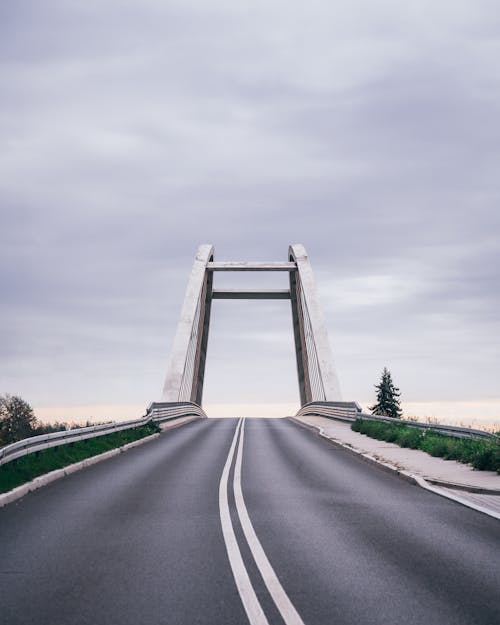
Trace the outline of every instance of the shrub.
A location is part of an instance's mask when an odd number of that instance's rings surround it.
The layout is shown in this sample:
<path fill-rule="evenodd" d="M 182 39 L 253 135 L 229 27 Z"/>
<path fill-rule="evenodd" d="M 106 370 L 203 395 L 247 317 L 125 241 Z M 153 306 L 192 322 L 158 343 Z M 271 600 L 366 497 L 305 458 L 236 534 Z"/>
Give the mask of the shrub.
<path fill-rule="evenodd" d="M 403 447 L 418 449 L 420 447 L 422 436 L 422 432 L 414 428 L 405 427 L 403 426 L 400 431 L 396 439 L 397 444 Z"/>
<path fill-rule="evenodd" d="M 499 440 L 466 438 L 459 438 L 443 435 L 430 429 L 424 430 L 398 423 L 389 423 L 382 421 L 358 419 L 350 426 L 353 430 L 377 439 L 395 443 L 403 447 L 420 449 L 435 457 L 441 457 L 445 459 L 452 459 L 466 464 L 470 464 L 476 469 L 497 471 L 500 475 L 500 444 Z"/>
<path fill-rule="evenodd" d="M 443 457 L 447 458 L 449 454 L 450 450 L 449 442 L 443 437 L 434 436 L 426 436 L 424 441 L 421 444 L 421 449 L 426 452 L 435 457 Z"/>

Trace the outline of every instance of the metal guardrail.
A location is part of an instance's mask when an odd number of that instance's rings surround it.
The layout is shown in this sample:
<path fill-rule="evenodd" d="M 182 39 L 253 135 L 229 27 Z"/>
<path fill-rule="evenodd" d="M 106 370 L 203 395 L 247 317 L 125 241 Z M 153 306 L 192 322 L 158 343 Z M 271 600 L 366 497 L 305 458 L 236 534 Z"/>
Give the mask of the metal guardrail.
<path fill-rule="evenodd" d="M 329 418 L 333 418 L 353 422 L 361 412 L 361 408 L 357 402 L 341 402 L 315 401 L 314 402 L 310 402 L 301 407 L 296 416 L 323 416 Z"/>
<path fill-rule="evenodd" d="M 185 416 L 194 416 L 207 417 L 200 406 L 189 402 L 163 403 L 154 402 L 148 407 L 146 415 L 139 419 L 115 423 L 91 426 L 30 437 L 10 444 L 0 448 L 0 466 L 23 456 L 42 450 L 108 434 L 145 425 L 151 421 L 160 422 Z"/>
<path fill-rule="evenodd" d="M 449 436 L 460 438 L 478 438 L 495 439 L 500 441 L 500 437 L 488 431 L 471 428 L 466 427 L 435 423 L 426 423 L 401 419 L 395 419 L 378 415 L 373 415 L 364 413 L 360 413 L 357 418 L 368 420 L 374 420 L 401 424 L 409 427 L 413 427 L 426 430 L 431 430 Z"/>
<path fill-rule="evenodd" d="M 151 416 L 151 419 L 158 422 L 172 418 L 176 418 L 184 416 L 198 416 L 206 419 L 207 416 L 201 407 L 197 403 L 185 401 L 187 402 L 154 402 L 148 407 L 147 416 Z"/>
<path fill-rule="evenodd" d="M 22 440 L 0 448 L 0 466 L 23 456 L 45 449 L 141 426 L 153 421 L 160 422 L 185 416 L 198 416 L 203 418 L 207 416 L 200 406 L 192 402 L 153 402 L 148 408 L 145 416 L 139 419 L 115 423 L 92 426 L 31 437 Z M 354 422 L 357 418 L 395 423 L 422 429 L 435 431 L 450 436 L 464 438 L 484 438 L 496 440 L 500 440 L 499 436 L 486 431 L 458 426 L 410 421 L 363 413 L 360 406 L 355 402 L 317 402 L 306 403 L 298 412 L 296 416 L 321 416 L 349 422 Z"/>
<path fill-rule="evenodd" d="M 453 437 L 462 438 L 478 438 L 491 439 L 500 441 L 500 437 L 492 433 L 482 430 L 472 428 L 435 423 L 426 423 L 382 416 L 363 413 L 361 407 L 355 402 L 312 402 L 303 406 L 298 412 L 296 416 L 321 416 L 349 422 L 353 422 L 357 419 L 361 419 L 379 421 L 396 424 L 400 424 L 425 430 L 430 430 Z"/>

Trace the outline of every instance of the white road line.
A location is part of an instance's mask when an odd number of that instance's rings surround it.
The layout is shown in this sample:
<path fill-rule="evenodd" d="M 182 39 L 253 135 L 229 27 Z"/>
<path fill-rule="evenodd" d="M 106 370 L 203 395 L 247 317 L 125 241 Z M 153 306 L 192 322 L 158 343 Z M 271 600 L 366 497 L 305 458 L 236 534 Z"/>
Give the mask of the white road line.
<path fill-rule="evenodd" d="M 249 621 L 251 625 L 269 625 L 268 621 L 264 613 L 253 588 L 243 561 L 239 547 L 236 538 L 231 520 L 228 499 L 228 477 L 234 454 L 237 438 L 243 421 L 240 419 L 237 425 L 233 439 L 222 474 L 219 486 L 219 506 L 222 529 L 227 552 L 233 574 L 239 594 Z"/>
<path fill-rule="evenodd" d="M 293 605 L 281 584 L 265 553 L 253 527 L 244 501 L 241 484 L 241 472 L 243 448 L 245 419 L 241 427 L 236 460 L 233 485 L 236 505 L 243 531 L 257 566 L 268 590 L 272 597 L 286 625 L 304 625 L 303 621 Z"/>

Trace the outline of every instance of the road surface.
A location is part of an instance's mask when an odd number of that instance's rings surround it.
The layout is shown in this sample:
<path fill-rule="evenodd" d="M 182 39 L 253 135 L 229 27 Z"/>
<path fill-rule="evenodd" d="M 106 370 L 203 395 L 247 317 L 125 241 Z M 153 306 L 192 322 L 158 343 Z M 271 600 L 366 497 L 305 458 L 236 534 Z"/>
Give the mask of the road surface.
<path fill-rule="evenodd" d="M 8 625 L 190 625 L 201 624 L 304 625 L 390 624 L 490 625 L 500 623 L 500 522 L 412 485 L 337 448 L 290 421 L 278 419 L 211 419 L 197 421 L 161 435 L 158 439 L 62 479 L 0 510 L 0 623 Z"/>

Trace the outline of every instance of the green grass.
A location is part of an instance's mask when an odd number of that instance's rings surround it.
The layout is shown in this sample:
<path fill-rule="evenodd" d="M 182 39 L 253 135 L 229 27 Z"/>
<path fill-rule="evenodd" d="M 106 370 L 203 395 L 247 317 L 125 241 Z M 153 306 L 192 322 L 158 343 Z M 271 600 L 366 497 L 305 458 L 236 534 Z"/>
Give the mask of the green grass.
<path fill-rule="evenodd" d="M 463 463 L 472 465 L 476 470 L 491 470 L 500 473 L 500 443 L 495 440 L 487 439 L 457 438 L 448 436 L 435 432 L 430 429 L 422 430 L 401 424 L 361 419 L 357 419 L 351 426 L 353 430 L 377 439 L 395 443 L 403 447 L 423 450 L 433 456 L 456 460 Z"/>
<path fill-rule="evenodd" d="M 62 468 L 74 463 L 140 439 L 160 431 L 159 427 L 155 422 L 151 422 L 142 426 L 80 441 L 77 441 L 37 452 L 19 458 L 0 467 L 0 493 L 6 492 L 39 476 L 54 470 Z"/>

